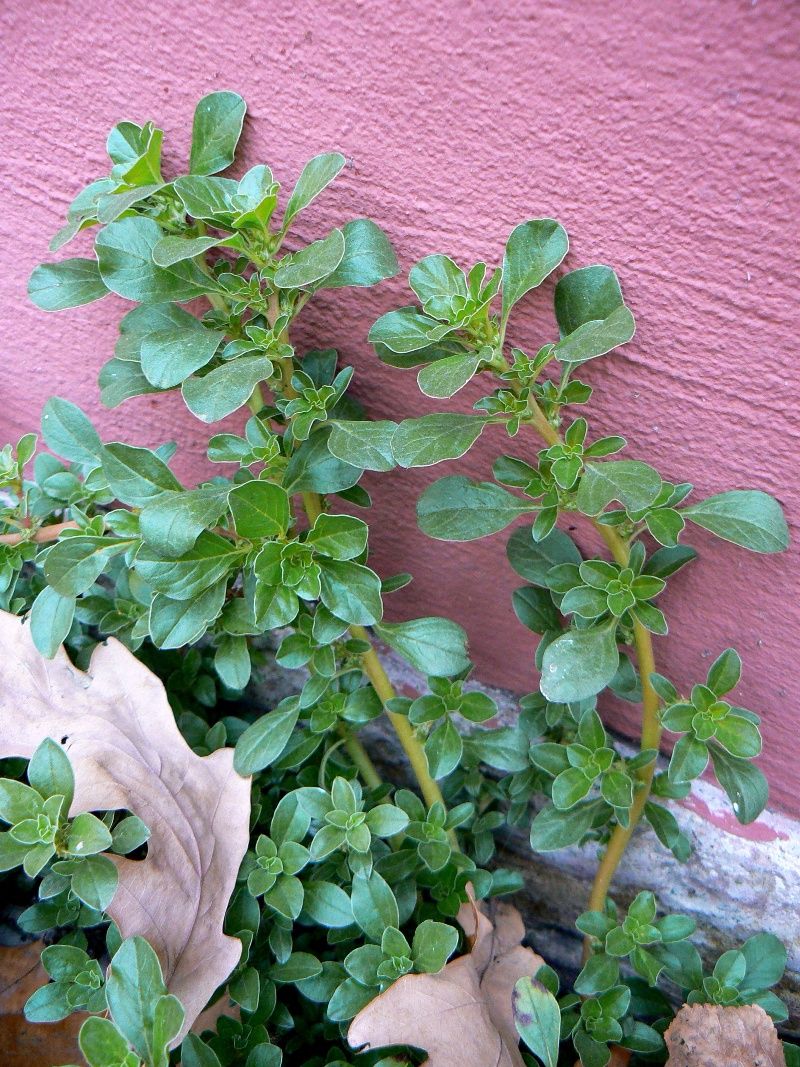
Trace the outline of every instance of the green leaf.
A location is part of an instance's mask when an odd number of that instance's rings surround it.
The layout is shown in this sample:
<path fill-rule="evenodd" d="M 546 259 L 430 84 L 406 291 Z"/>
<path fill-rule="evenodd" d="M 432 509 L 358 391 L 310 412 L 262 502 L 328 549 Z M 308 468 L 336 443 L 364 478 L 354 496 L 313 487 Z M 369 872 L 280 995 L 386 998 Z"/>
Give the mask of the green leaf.
<path fill-rule="evenodd" d="M 258 383 L 270 377 L 273 372 L 273 365 L 263 354 L 242 356 L 213 369 L 202 376 L 191 376 L 182 383 L 181 391 L 186 405 L 195 416 L 207 424 L 221 420 L 245 404 Z"/>
<path fill-rule="evenodd" d="M 5 872 L 22 865 L 29 853 L 30 847 L 14 840 L 9 832 L 0 832 L 0 872 Z"/>
<path fill-rule="evenodd" d="M 461 735 L 450 718 L 446 716 L 434 729 L 425 742 L 424 747 L 430 773 L 435 780 L 448 776 L 458 765 L 462 756 L 463 748 Z"/>
<path fill-rule="evenodd" d="M 762 739 L 758 726 L 744 717 L 734 713 L 730 713 L 716 723 L 714 736 L 717 742 L 727 751 L 734 756 L 742 758 L 752 758 L 760 754 L 762 747 Z"/>
<path fill-rule="evenodd" d="M 350 221 L 342 228 L 345 244 L 343 257 L 335 270 L 316 285 L 316 289 L 328 289 L 344 287 L 368 287 L 395 276 L 399 269 L 395 254 L 389 241 L 382 229 L 369 219 L 364 218 Z"/>
<path fill-rule="evenodd" d="M 97 1016 L 91 1016 L 85 1020 L 81 1027 L 78 1040 L 81 1051 L 91 1067 L 120 1067 L 130 1053 L 128 1043 L 111 1020 Z"/>
<path fill-rule="evenodd" d="M 560 811 L 552 806 L 546 806 L 538 813 L 531 824 L 530 839 L 532 848 L 536 851 L 547 852 L 577 844 L 592 827 L 603 813 L 612 811 L 602 800 L 589 800 L 579 804 L 567 811 Z"/>
<path fill-rule="evenodd" d="M 399 912 L 396 898 L 391 888 L 379 873 L 374 868 L 369 875 L 361 871 L 354 875 L 352 885 L 352 909 L 356 922 L 368 937 L 379 943 L 386 927 L 399 927 Z"/>
<path fill-rule="evenodd" d="M 25 820 L 34 820 L 43 810 L 42 799 L 54 795 L 50 791 L 42 792 L 14 779 L 0 779 L 0 819 L 12 825 L 16 824 Z"/>
<path fill-rule="evenodd" d="M 290 518 L 289 497 L 285 489 L 273 483 L 259 480 L 253 480 L 233 488 L 229 493 L 228 502 L 232 513 L 237 534 L 241 537 L 253 540 L 264 538 L 283 537 L 288 529 Z"/>
<path fill-rule="evenodd" d="M 329 451 L 328 442 L 331 432 L 328 426 L 315 432 L 295 450 L 286 467 L 284 477 L 284 487 L 291 493 L 301 492 L 338 493 L 355 486 L 363 474 L 363 468 L 337 458 Z"/>
<path fill-rule="evenodd" d="M 769 933 L 761 933 L 752 936 L 746 940 L 739 950 L 746 960 L 746 973 L 739 986 L 741 992 L 765 990 L 775 985 L 783 976 L 787 960 L 787 949 L 778 937 Z"/>
<path fill-rule="evenodd" d="M 676 819 L 671 812 L 661 805 L 654 802 L 646 802 L 644 813 L 660 842 L 673 853 L 680 862 L 685 862 L 691 853 L 691 845 L 686 835 L 682 833 Z"/>
<path fill-rule="evenodd" d="M 768 494 L 755 490 L 734 490 L 710 497 L 683 510 L 682 514 L 696 524 L 729 542 L 759 553 L 775 553 L 785 550 L 789 543 L 788 527 L 780 504 Z"/>
<path fill-rule="evenodd" d="M 555 566 L 565 564 L 580 565 L 582 557 L 572 538 L 561 530 L 555 529 L 543 539 L 537 542 L 532 539 L 532 526 L 526 525 L 516 529 L 509 539 L 506 550 L 509 563 L 519 575 L 536 586 L 547 587 L 549 571 Z"/>
<path fill-rule="evenodd" d="M 376 626 L 376 632 L 382 640 L 406 659 L 423 674 L 442 677 L 459 674 L 467 669 L 470 663 L 467 653 L 467 634 L 461 626 L 450 620 L 438 617 L 425 617 L 400 623 L 381 623 Z"/>
<path fill-rule="evenodd" d="M 28 780 L 37 792 L 44 797 L 60 796 L 64 797 L 64 815 L 69 810 L 75 791 L 75 776 L 68 756 L 62 747 L 50 737 L 45 737 L 41 745 L 37 747 L 28 765 Z"/>
<path fill-rule="evenodd" d="M 120 188 L 112 191 L 100 198 L 98 203 L 97 216 L 98 222 L 104 225 L 111 223 L 119 219 L 137 205 L 159 191 L 164 183 L 156 182 L 130 188 Z"/>
<path fill-rule="evenodd" d="M 235 218 L 239 215 L 234 198 L 238 192 L 238 183 L 231 179 L 215 177 L 195 176 L 190 175 L 178 178 L 173 184 L 173 188 L 180 198 L 187 213 L 194 218 L 209 221 L 223 228 L 231 229 Z"/>
<path fill-rule="evenodd" d="M 112 843 L 112 835 L 104 823 L 91 813 L 85 812 L 79 814 L 71 821 L 67 835 L 66 848 L 70 855 L 77 856 L 84 856 L 93 855 L 108 850 Z"/>
<path fill-rule="evenodd" d="M 418 374 L 418 384 L 422 393 L 433 398 L 450 398 L 472 379 L 480 362 L 479 356 L 474 353 L 457 353 L 429 364 L 421 369 Z"/>
<path fill-rule="evenodd" d="M 74 616 L 76 601 L 75 596 L 63 596 L 48 586 L 41 590 L 34 601 L 30 613 L 31 636 L 37 649 L 48 659 L 52 659 L 67 636 L 71 628 Z"/>
<path fill-rule="evenodd" d="M 67 537 L 53 545 L 46 555 L 43 570 L 48 583 L 59 593 L 65 596 L 75 596 L 83 593 L 92 586 L 113 556 L 125 550 L 130 543 L 116 538 L 87 537 L 79 536 Z"/>
<path fill-rule="evenodd" d="M 306 538 L 306 543 L 313 546 L 316 551 L 329 558 L 340 560 L 351 560 L 362 554 L 367 547 L 368 525 L 361 520 L 351 516 L 322 513 L 316 519 Z"/>
<path fill-rule="evenodd" d="M 658 472 L 647 464 L 638 461 L 618 460 L 594 464 L 587 464 L 579 485 L 576 500 L 577 509 L 587 515 L 597 515 L 613 501 L 618 501 L 630 512 L 644 510 L 653 502 L 661 490 L 662 482 Z"/>
<path fill-rule="evenodd" d="M 157 1054 L 154 1060 L 154 1067 L 169 1067 L 169 1046 L 179 1034 L 184 1022 L 185 1014 L 183 1007 L 178 998 L 172 995 L 165 995 L 160 997 L 156 1003 L 153 1025 L 153 1039 Z M 253 1006 L 253 1011 L 257 1005 L 257 1002 Z"/>
<path fill-rule="evenodd" d="M 414 968 L 417 973 L 438 973 L 443 967 L 458 945 L 458 932 L 453 926 L 433 920 L 425 919 L 414 931 L 411 953 L 414 964 Z"/>
<path fill-rule="evenodd" d="M 134 507 L 142 507 L 166 491 L 182 491 L 180 483 L 164 461 L 151 450 L 113 441 L 102 450 L 102 468 L 111 490 L 119 501 Z"/>
<path fill-rule="evenodd" d="M 671 508 L 662 507 L 648 513 L 645 517 L 647 527 L 652 536 L 661 544 L 667 547 L 673 547 L 677 546 L 679 536 L 685 526 L 685 522 L 680 513 Z"/>
<path fill-rule="evenodd" d="M 145 505 L 140 514 L 140 532 L 148 546 L 169 559 L 183 555 L 192 548 L 201 532 L 207 528 L 215 525 L 226 508 L 229 488 L 217 486 L 182 492 L 167 491 L 159 494 Z"/>
<path fill-rule="evenodd" d="M 721 696 L 734 689 L 740 680 L 742 664 L 739 656 L 734 648 L 726 648 L 710 667 L 707 677 L 707 684 L 716 696 Z"/>
<path fill-rule="evenodd" d="M 701 775 L 707 766 L 709 753 L 706 744 L 689 734 L 684 734 L 677 742 L 673 750 L 669 766 L 669 778 L 671 782 L 680 783 L 689 782 Z"/>
<path fill-rule="evenodd" d="M 589 958 L 574 983 L 573 989 L 583 996 L 589 996 L 605 992 L 618 983 L 619 979 L 619 963 L 616 959 L 604 953 L 599 953 Z"/>
<path fill-rule="evenodd" d="M 269 968 L 268 975 L 275 981 L 283 983 L 293 983 L 317 976 L 322 973 L 322 965 L 316 957 L 307 952 L 293 952 L 285 962 L 276 964 Z"/>
<path fill-rule="evenodd" d="M 603 265 L 594 265 L 570 272 L 560 279 L 555 290 L 555 312 L 562 339 L 573 333 L 585 324 L 604 320 L 624 303 L 618 279 L 613 269 Z"/>
<path fill-rule="evenodd" d="M 507 241 L 503 264 L 503 288 L 502 311 L 504 320 L 511 309 L 527 292 L 536 287 L 558 266 L 567 254 L 569 243 L 566 230 L 554 219 L 534 219 L 520 224 L 514 228 Z"/>
<path fill-rule="evenodd" d="M 149 617 L 149 629 L 151 638 L 156 646 L 163 649 L 179 648 L 198 640 L 220 613 L 225 601 L 226 581 L 223 579 L 200 593 L 192 592 L 190 599 L 173 599 L 162 593 L 158 593 L 151 602 Z"/>
<path fill-rule="evenodd" d="M 349 895 L 339 886 L 327 881 L 310 881 L 305 884 L 304 911 L 314 922 L 330 929 L 343 929 L 352 925 L 354 920 Z"/>
<path fill-rule="evenodd" d="M 384 346 L 392 352 L 403 354 L 411 353 L 427 348 L 443 328 L 437 320 L 423 314 L 415 306 L 408 306 L 386 313 L 374 323 L 369 332 L 368 339 L 372 344 Z"/>
<path fill-rule="evenodd" d="M 547 631 L 558 630 L 561 626 L 561 620 L 548 591 L 538 588 L 526 586 L 514 591 L 512 598 L 513 609 L 520 622 L 534 633 L 543 634 Z"/>
<path fill-rule="evenodd" d="M 111 860 L 102 855 L 92 855 L 80 861 L 71 877 L 71 888 L 73 893 L 89 907 L 100 912 L 105 911 L 115 894 L 119 878 L 117 868 Z"/>
<path fill-rule="evenodd" d="M 370 626 L 380 621 L 383 611 L 380 578 L 371 569 L 350 561 L 324 559 L 320 561 L 321 581 L 321 600 L 331 613 L 349 623 Z"/>
<path fill-rule="evenodd" d="M 287 229 L 296 215 L 307 207 L 338 175 L 345 165 L 345 157 L 339 152 L 319 154 L 306 163 L 287 203 L 283 221 L 283 231 Z"/>
<path fill-rule="evenodd" d="M 561 1014 L 557 1000 L 541 983 L 529 977 L 523 977 L 516 982 L 512 996 L 512 1007 L 515 1026 L 524 1043 L 546 1067 L 556 1067 L 558 1060 Z"/>
<path fill-rule="evenodd" d="M 409 274 L 409 284 L 418 297 L 426 313 L 435 318 L 449 321 L 457 311 L 457 301 L 464 301 L 468 295 L 467 280 L 464 273 L 450 257 L 438 253 L 426 257 L 413 266 Z"/>
<path fill-rule="evenodd" d="M 189 1033 L 184 1039 L 180 1047 L 181 1051 L 181 1067 L 221 1067 L 220 1062 L 215 1052 L 196 1035 Z"/>
<path fill-rule="evenodd" d="M 166 301 L 184 302 L 202 295 L 215 288 L 215 283 L 191 260 L 177 263 L 170 267 L 158 267 L 153 260 L 153 250 L 162 236 L 162 231 L 154 220 L 141 216 L 136 216 L 114 221 L 98 233 L 95 246 L 101 276 L 108 289 L 127 299 L 143 303 L 156 303 Z"/>
<path fill-rule="evenodd" d="M 150 384 L 144 376 L 138 363 L 112 358 L 103 365 L 98 376 L 98 382 L 101 390 L 100 399 L 104 406 L 113 408 L 133 397 L 155 393 L 160 390 Z"/>
<path fill-rule="evenodd" d="M 57 311 L 84 305 L 104 297 L 109 292 L 101 276 L 97 261 L 93 259 L 83 258 L 74 258 L 55 263 L 48 263 L 37 266 L 31 274 L 28 284 L 28 296 L 39 309 L 46 311 Z"/>
<path fill-rule="evenodd" d="M 334 229 L 324 238 L 305 246 L 298 251 L 285 256 L 279 263 L 273 279 L 277 288 L 300 288 L 310 286 L 321 281 L 331 274 L 341 262 L 344 255 L 345 247 L 344 235 L 340 229 Z"/>
<path fill-rule="evenodd" d="M 226 635 L 219 640 L 214 659 L 214 669 L 225 686 L 233 690 L 243 690 L 250 679 L 251 671 L 251 661 L 246 637 Z"/>
<path fill-rule="evenodd" d="M 298 702 L 293 701 L 285 707 L 279 707 L 263 716 L 245 730 L 236 743 L 234 755 L 234 769 L 242 776 L 254 774 L 275 762 L 281 755 L 287 746 L 299 718 L 300 706 Z"/>
<path fill-rule="evenodd" d="M 149 840 L 150 834 L 149 829 L 139 817 L 132 815 L 126 817 L 113 828 L 112 835 L 112 852 L 121 855 L 126 855 L 140 847 Z"/>
<path fill-rule="evenodd" d="M 380 837 L 392 837 L 402 832 L 408 826 L 409 818 L 405 811 L 398 807 L 387 803 L 377 805 L 368 812 L 366 822 L 373 834 Z"/>
<path fill-rule="evenodd" d="M 157 1049 L 154 1032 L 156 1006 L 160 997 L 167 994 L 160 965 L 154 950 L 144 938 L 137 936 L 124 940 L 113 958 L 106 985 L 107 1001 L 116 1026 L 141 1057 L 152 1064 L 161 1050 Z"/>
<path fill-rule="evenodd" d="M 217 534 L 203 530 L 192 548 L 176 559 L 163 559 L 146 546 L 142 546 L 136 558 L 135 569 L 144 580 L 155 590 L 179 601 L 190 599 L 226 577 L 231 569 L 241 560 L 244 550 Z"/>
<path fill-rule="evenodd" d="M 392 440 L 392 451 L 397 464 L 404 468 L 433 465 L 446 460 L 458 458 L 466 453 L 482 433 L 487 421 L 482 416 L 451 413 L 440 413 L 403 421 L 399 424 Z"/>
<path fill-rule="evenodd" d="M 615 675 L 619 664 L 619 654 L 613 627 L 604 626 L 596 629 L 570 631 L 564 634 L 547 646 L 542 661 L 540 688 L 544 696 L 552 702 L 569 703 L 586 699 L 602 691 Z"/>
<path fill-rule="evenodd" d="M 246 107 L 244 100 L 237 93 L 229 91 L 216 91 L 205 96 L 198 102 L 194 116 L 190 157 L 190 170 L 191 174 L 206 175 L 214 174 L 228 167 L 233 161 L 237 144 L 242 130 Z"/>
<path fill-rule="evenodd" d="M 227 242 L 222 237 L 207 237 L 187 238 L 175 236 L 167 236 L 161 238 L 153 250 L 153 259 L 157 266 L 168 267 L 185 260 L 193 259 L 212 248 L 220 246 L 235 246 L 236 237 Z"/>
<path fill-rule="evenodd" d="M 117 124 L 109 133 L 106 144 L 108 154 L 114 164 L 110 174 L 124 186 L 138 186 L 161 182 L 160 160 L 163 131 L 157 128 L 150 122 L 140 126 L 132 122 L 123 121 Z"/>
<path fill-rule="evenodd" d="M 565 364 L 577 365 L 604 354 L 630 340 L 635 332 L 635 325 L 633 316 L 628 307 L 622 305 L 611 312 L 605 319 L 586 322 L 575 331 L 558 342 L 553 351 L 556 358 Z"/>
<path fill-rule="evenodd" d="M 765 777 L 758 767 L 746 760 L 734 757 L 715 745 L 710 745 L 710 752 L 717 781 L 727 794 L 732 803 L 732 807 L 738 821 L 743 824 L 751 823 L 761 814 L 768 800 L 768 785 Z"/>
<path fill-rule="evenodd" d="M 493 534 L 505 528 L 520 515 L 536 509 L 529 503 L 491 482 L 475 482 L 459 475 L 442 478 L 428 487 L 417 502 L 417 513 L 420 529 L 430 536 L 440 540 L 467 541 Z"/>
<path fill-rule="evenodd" d="M 589 793 L 593 784 L 592 780 L 586 777 L 582 770 L 576 767 L 569 767 L 557 775 L 552 785 L 552 798 L 555 808 L 561 811 L 565 811 L 571 809 Z"/>
<path fill-rule="evenodd" d="M 67 982 L 57 981 L 42 986 L 34 991 L 25 1003 L 23 1011 L 25 1019 L 31 1023 L 51 1023 L 60 1021 L 70 1015 L 73 1009 L 67 998 L 67 992 L 70 987 Z"/>
<path fill-rule="evenodd" d="M 336 421 L 331 424 L 331 430 L 327 442 L 331 454 L 349 465 L 365 470 L 388 471 L 394 468 L 396 464 L 392 450 L 392 440 L 398 425 L 391 421 Z"/>
<path fill-rule="evenodd" d="M 45 403 L 42 413 L 41 424 L 44 441 L 53 452 L 65 459 L 83 464 L 95 465 L 102 455 L 103 446 L 100 438 L 87 416 L 76 405 L 57 397 L 52 397 Z"/>
<path fill-rule="evenodd" d="M 207 329 L 197 318 L 180 308 L 175 307 L 171 316 L 174 322 L 159 329 L 148 333 L 142 338 L 140 352 L 140 363 L 143 374 L 151 384 L 161 389 L 169 389 L 182 383 L 187 377 L 203 367 L 211 360 L 224 337 L 224 332 Z"/>
<path fill-rule="evenodd" d="M 697 557 L 697 551 L 688 546 L 678 545 L 674 547 L 667 547 L 657 550 L 645 563 L 644 572 L 665 579 L 679 570 Z"/>

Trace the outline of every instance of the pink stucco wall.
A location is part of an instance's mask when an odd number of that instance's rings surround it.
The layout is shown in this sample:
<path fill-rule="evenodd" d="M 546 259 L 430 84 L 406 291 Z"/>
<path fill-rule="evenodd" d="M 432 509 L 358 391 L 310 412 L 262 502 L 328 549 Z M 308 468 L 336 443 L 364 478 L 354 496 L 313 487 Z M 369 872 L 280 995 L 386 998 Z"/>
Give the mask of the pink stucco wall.
<path fill-rule="evenodd" d="M 616 265 L 638 322 L 637 338 L 622 353 L 592 364 L 584 375 L 598 388 L 593 408 L 600 430 L 624 430 L 636 455 L 656 463 L 666 477 L 688 478 L 704 493 L 754 484 L 779 496 L 795 526 L 800 515 L 797 308 L 800 247 L 797 213 L 800 12 L 793 0 L 498 0 L 494 4 L 444 0 L 306 0 L 109 3 L 105 0 L 6 0 L 1 17 L 6 58 L 1 107 L 3 273 L 0 435 L 4 440 L 36 425 L 42 402 L 54 392 L 85 405 L 105 434 L 151 445 L 174 435 L 185 441 L 177 466 L 189 478 L 203 471 L 203 431 L 174 398 L 136 400 L 114 414 L 100 410 L 95 375 L 112 350 L 123 303 L 115 298 L 53 317 L 27 304 L 24 284 L 78 187 L 104 171 L 104 134 L 119 118 L 154 119 L 166 128 L 169 162 L 184 156 L 194 101 L 212 88 L 236 88 L 250 105 L 244 148 L 247 164 L 265 161 L 289 184 L 307 156 L 339 147 L 351 162 L 334 191 L 302 222 L 308 236 L 355 214 L 369 214 L 388 228 L 405 270 L 426 252 L 448 251 L 463 262 L 500 256 L 505 234 L 520 219 L 552 214 L 571 234 L 570 267 L 600 260 Z M 775 802 L 800 813 L 794 750 L 800 719 L 800 595 L 796 556 L 752 557 L 699 533 L 693 538 L 705 559 L 668 594 L 675 635 L 657 642 L 662 668 L 682 681 L 695 680 L 719 649 L 734 642 L 747 661 L 741 699 L 765 714 L 766 757 Z M 427 541 L 414 528 L 417 492 L 442 469 L 374 479 L 379 570 L 413 570 L 418 580 L 391 604 L 394 614 L 448 612 L 467 625 L 481 678 L 515 689 L 532 688 L 532 640 L 508 614 L 514 578 L 505 564 L 502 538 L 452 548 Z M 376 315 L 403 300 L 401 279 L 373 293 L 321 296 L 305 318 L 306 339 L 339 346 L 359 369 L 358 390 L 376 415 L 397 417 L 427 411 L 411 377 L 378 364 L 364 340 Z M 550 339 L 548 317 L 528 315 L 525 304 L 515 323 L 522 342 Z M 460 469 L 485 475 L 499 438 L 476 448 Z"/>

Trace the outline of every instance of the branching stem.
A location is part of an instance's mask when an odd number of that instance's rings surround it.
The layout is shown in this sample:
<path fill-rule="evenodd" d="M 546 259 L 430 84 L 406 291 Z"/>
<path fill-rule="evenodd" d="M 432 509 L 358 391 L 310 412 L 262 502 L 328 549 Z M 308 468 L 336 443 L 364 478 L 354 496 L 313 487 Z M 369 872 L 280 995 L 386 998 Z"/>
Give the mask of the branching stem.
<path fill-rule="evenodd" d="M 637 771 L 638 783 L 629 815 L 629 824 L 626 828 L 617 823 L 612 833 L 594 878 L 588 906 L 590 910 L 603 910 L 611 882 L 633 833 L 641 819 L 651 790 L 655 769 L 655 761 Z M 642 720 L 640 750 L 659 749 L 662 731 L 658 716 L 659 700 L 649 678 L 656 669 L 651 634 L 641 623 L 634 620 L 634 641 L 642 689 Z M 612 528 L 592 519 L 593 524 L 605 543 L 615 561 L 622 567 L 628 566 L 630 554 L 629 544 Z M 562 439 L 531 395 L 528 402 L 531 423 L 548 445 L 560 443 Z M 584 958 L 588 957 L 591 943 L 587 937 L 584 942 Z"/>

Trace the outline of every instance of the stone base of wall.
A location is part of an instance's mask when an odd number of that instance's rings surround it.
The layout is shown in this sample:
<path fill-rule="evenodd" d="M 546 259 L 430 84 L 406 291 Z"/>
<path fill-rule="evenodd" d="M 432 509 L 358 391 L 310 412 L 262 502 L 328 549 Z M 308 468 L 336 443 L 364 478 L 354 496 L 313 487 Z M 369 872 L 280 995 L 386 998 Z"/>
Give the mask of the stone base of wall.
<path fill-rule="evenodd" d="M 756 823 L 743 828 L 734 818 L 727 797 L 713 783 L 699 782 L 686 802 L 671 802 L 672 811 L 693 845 L 691 859 L 680 865 L 646 827 L 636 832 L 614 881 L 611 894 L 624 907 L 643 887 L 654 891 L 663 910 L 691 915 L 699 926 L 693 940 L 704 956 L 713 958 L 757 932 L 770 931 L 785 941 L 789 954 L 786 977 L 777 991 L 788 1003 L 791 1032 L 800 1033 L 800 822 L 766 810 Z M 580 965 L 580 937 L 573 922 L 585 908 L 597 861 L 597 846 L 575 847 L 548 854 L 533 853 L 525 833 L 509 829 L 500 843 L 499 863 L 521 871 L 526 884 L 515 900 L 525 916 L 530 944 L 564 974 L 576 973 Z M 362 735 L 378 765 L 392 770 L 402 779 L 406 773 L 405 758 L 390 728 L 382 718 L 371 725 Z M 265 670 L 254 687 L 253 697 L 267 708 L 300 685 L 303 674 L 275 668 Z M 421 677 L 395 654 L 386 650 L 382 658 L 397 691 L 412 696 L 420 689 Z M 499 722 L 507 725 L 515 720 L 518 708 L 513 693 L 475 685 L 492 696 L 500 708 Z"/>

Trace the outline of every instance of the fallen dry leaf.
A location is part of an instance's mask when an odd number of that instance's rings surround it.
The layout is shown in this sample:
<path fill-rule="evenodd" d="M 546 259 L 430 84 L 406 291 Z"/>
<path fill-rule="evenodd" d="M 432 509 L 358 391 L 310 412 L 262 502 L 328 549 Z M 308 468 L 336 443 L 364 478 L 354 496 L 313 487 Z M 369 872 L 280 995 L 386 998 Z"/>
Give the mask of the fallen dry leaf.
<path fill-rule="evenodd" d="M 774 1024 L 764 1010 L 759 1006 L 725 1007 L 714 1005 L 683 1005 L 664 1035 L 669 1055 L 666 1067 L 785 1067 L 785 1057 Z"/>
<path fill-rule="evenodd" d="M 151 831 L 147 857 L 141 861 L 117 858 L 121 882 L 108 912 L 126 937 L 138 934 L 149 940 L 159 955 L 169 990 L 180 999 L 186 1010 L 184 1033 L 240 959 L 241 943 L 222 932 L 223 917 L 249 840 L 250 782 L 233 771 L 233 749 L 223 749 L 203 758 L 195 755 L 181 736 L 160 680 L 114 638 L 95 650 L 87 674 L 75 668 L 61 648 L 53 660 L 45 660 L 32 644 L 28 626 L 15 616 L 0 611 L 0 756 L 29 757 L 44 738 L 50 737 L 64 745 L 75 771 L 76 791 L 71 811 L 129 809 L 143 820 Z"/>
<path fill-rule="evenodd" d="M 349 1025 L 348 1040 L 352 1048 L 408 1045 L 424 1049 L 427 1053 L 426 1067 L 524 1067 L 512 1010 L 512 990 L 519 977 L 535 975 L 544 962 L 536 953 L 520 944 L 526 930 L 518 910 L 505 902 L 495 904 L 490 918 L 481 908 L 470 902 L 462 906 L 457 918 L 467 937 L 470 951 L 447 964 L 438 974 L 405 975 L 364 1008 Z"/>
<path fill-rule="evenodd" d="M 78 1030 L 86 1017 L 85 1013 L 77 1013 L 58 1023 L 44 1024 L 28 1023 L 23 1014 L 23 1007 L 29 996 L 49 979 L 39 960 L 43 944 L 38 941 L 14 947 L 0 947 L 0 1045 L 3 1067 L 51 1067 L 55 1063 L 78 1062 L 80 1057 L 77 1041 Z"/>

